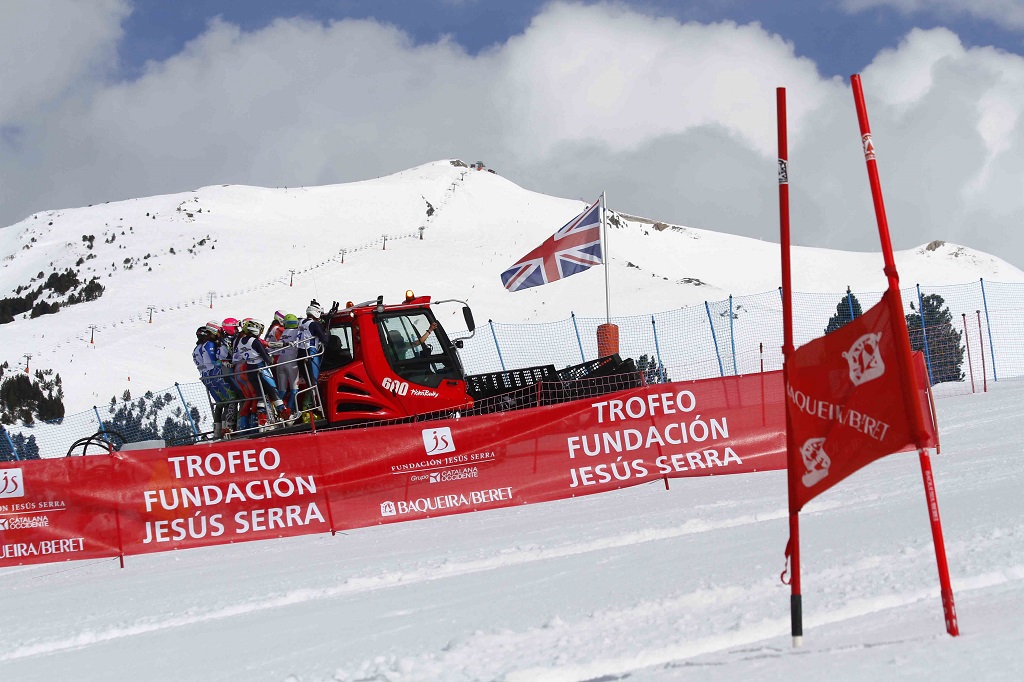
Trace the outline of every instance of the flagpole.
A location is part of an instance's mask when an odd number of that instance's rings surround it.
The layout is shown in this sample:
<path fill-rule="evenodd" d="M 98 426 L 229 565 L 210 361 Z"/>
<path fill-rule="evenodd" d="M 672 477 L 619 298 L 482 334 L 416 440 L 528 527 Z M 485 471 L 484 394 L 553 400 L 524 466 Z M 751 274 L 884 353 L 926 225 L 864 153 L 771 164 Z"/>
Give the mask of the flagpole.
<path fill-rule="evenodd" d="M 777 91 L 778 166 L 783 322 L 784 327 L 783 364 L 784 387 L 789 387 L 789 362 L 794 351 L 792 324 L 792 305 L 788 165 L 788 149 L 785 88 L 779 87 Z M 797 449 L 792 441 L 793 435 L 790 413 L 790 403 L 786 400 L 786 413 L 787 483 L 790 511 L 789 519 L 790 537 L 786 550 L 791 562 L 791 631 L 794 647 L 802 646 L 802 609 L 799 530 L 799 510 L 793 508 L 796 498 L 794 487 L 796 481 L 793 460 Z"/>
<path fill-rule="evenodd" d="M 851 84 L 856 107 L 871 190 L 885 264 L 884 271 L 888 279 L 891 316 L 898 335 L 897 344 L 900 356 L 900 370 L 904 404 L 913 427 L 921 466 L 940 581 L 941 596 L 947 632 L 952 636 L 957 636 L 959 632 L 954 600 L 952 592 L 930 457 L 924 445 L 926 440 L 916 375 L 913 369 L 909 336 L 904 316 L 898 274 L 896 270 L 875 156 L 875 150 L 872 138 L 860 76 L 856 74 L 851 76 Z"/>
<path fill-rule="evenodd" d="M 606 212 L 607 208 L 605 192 L 602 192 L 601 198 L 602 248 L 602 257 L 604 261 L 606 304 L 606 323 L 610 324 L 610 297 L 609 274 L 609 258 L 608 253 L 607 230 Z"/>

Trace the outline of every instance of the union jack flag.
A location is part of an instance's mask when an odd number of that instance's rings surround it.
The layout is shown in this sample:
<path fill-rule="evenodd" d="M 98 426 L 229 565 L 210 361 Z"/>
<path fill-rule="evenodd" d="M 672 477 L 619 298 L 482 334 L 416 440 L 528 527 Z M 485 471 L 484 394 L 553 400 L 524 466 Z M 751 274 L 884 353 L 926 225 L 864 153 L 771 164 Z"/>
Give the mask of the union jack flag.
<path fill-rule="evenodd" d="M 601 235 L 601 207 L 600 198 L 537 247 L 500 275 L 504 285 L 511 292 L 545 284 L 576 274 L 603 262 Z"/>

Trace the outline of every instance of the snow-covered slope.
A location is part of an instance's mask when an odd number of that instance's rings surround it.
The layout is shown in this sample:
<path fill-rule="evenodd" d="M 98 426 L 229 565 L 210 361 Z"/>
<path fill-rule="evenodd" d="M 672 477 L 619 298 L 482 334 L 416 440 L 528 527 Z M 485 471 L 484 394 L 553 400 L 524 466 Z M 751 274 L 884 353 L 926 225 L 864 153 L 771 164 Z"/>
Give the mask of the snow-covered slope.
<path fill-rule="evenodd" d="M 0 298 L 37 288 L 51 273 L 74 269 L 82 283 L 94 277 L 107 289 L 99 299 L 30 320 L 26 313 L 4 327 L 0 360 L 21 368 L 30 353 L 32 368 L 52 368 L 63 376 L 68 412 L 83 410 L 131 387 L 133 393 L 196 379 L 190 358 L 195 328 L 208 319 L 253 316 L 266 321 L 276 308 L 299 313 L 313 296 L 323 303 L 400 298 L 407 288 L 433 297 L 467 299 L 479 319 L 504 322 L 560 320 L 570 315 L 604 316 L 604 276 L 600 267 L 551 285 L 508 294 L 498 275 L 582 209 L 586 202 L 532 193 L 493 173 L 468 169 L 459 162 L 439 161 L 383 178 L 327 187 L 265 188 L 225 185 L 176 194 L 39 213 L 0 231 Z M 611 314 L 617 316 L 655 312 L 743 294 L 774 290 L 779 284 L 779 245 L 721 233 L 624 218 L 609 229 Z M 936 285 L 988 280 L 1024 283 L 1024 273 L 995 257 L 951 244 L 900 252 L 896 257 L 904 282 Z M 881 291 L 885 286 L 879 255 L 797 247 L 794 251 L 794 287 L 799 291 Z M 809 231 L 794 215 L 794 235 Z"/>
<path fill-rule="evenodd" d="M 313 536 L 131 557 L 121 571 L 116 559 L 2 570 L 0 680 L 22 682 L 85 681 L 416 682 L 627 680 L 631 682 L 789 680 L 969 680 L 1024 680 L 1024 542 L 1019 493 L 1024 481 L 1018 421 L 1024 386 L 1002 382 L 994 392 L 943 399 L 937 403 L 943 450 L 933 461 L 961 637 L 946 636 L 918 458 L 909 452 L 873 463 L 808 505 L 801 515 L 805 646 L 794 650 L 789 636 L 789 589 L 779 582 L 788 530 L 784 471 L 678 480 L 666 491 L 661 481 L 621 491 L 549 503 Z"/>

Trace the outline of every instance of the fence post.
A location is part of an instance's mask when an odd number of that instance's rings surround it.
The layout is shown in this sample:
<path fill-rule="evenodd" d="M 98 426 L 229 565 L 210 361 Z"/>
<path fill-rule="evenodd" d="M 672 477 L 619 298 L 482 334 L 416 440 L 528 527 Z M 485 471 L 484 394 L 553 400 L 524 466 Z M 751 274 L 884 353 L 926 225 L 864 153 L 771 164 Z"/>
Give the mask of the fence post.
<path fill-rule="evenodd" d="M 658 367 L 657 374 L 661 383 L 666 383 L 666 378 L 665 376 L 666 372 L 662 363 L 660 352 L 660 346 L 657 333 L 654 315 L 652 315 L 651 320 L 656 352 Z"/>
<path fill-rule="evenodd" d="M 929 347 L 927 336 L 923 305 L 923 300 L 919 284 L 916 285 L 919 307 L 919 312 L 921 320 L 922 334 L 926 359 L 926 365 L 928 372 L 930 385 L 934 385 L 933 375 L 931 365 Z"/>
<path fill-rule="evenodd" d="M 506 367 L 502 356 L 496 335 L 494 327 L 493 320 L 489 319 L 489 323 L 492 333 L 492 337 L 494 341 L 495 346 L 502 369 L 502 371 L 506 371 Z"/>
<path fill-rule="evenodd" d="M 851 322 L 854 318 L 854 309 L 852 303 L 852 296 L 851 289 L 848 285 L 847 290 L 847 297 L 849 310 L 851 318 Z"/>
<path fill-rule="evenodd" d="M 575 316 L 574 311 L 571 311 L 571 317 L 574 328 L 577 338 L 579 348 L 581 355 L 581 361 L 584 362 L 586 361 L 584 352 L 582 346 L 581 338 Z"/>
<path fill-rule="evenodd" d="M 194 420 L 184 399 L 179 383 L 175 381 L 175 388 L 176 388 L 182 403 L 183 407 L 191 425 L 194 437 L 200 435 Z M 267 409 L 268 413 L 271 409 L 268 405 Z M 267 405 L 266 400 L 264 397 L 264 404 Z M 259 381 L 258 376 L 256 381 Z"/>
<path fill-rule="evenodd" d="M 15 461 L 20 461 L 20 457 L 18 451 L 9 435 L 2 425 L 0 425 L 0 430 L 3 434 L 10 447 Z"/>
<path fill-rule="evenodd" d="M 93 409 L 99 425 L 100 432 L 104 434 L 105 439 L 109 442 L 104 425 L 98 411 L 98 408 L 94 405 Z"/>
<path fill-rule="evenodd" d="M 731 346 L 734 375 L 738 375 L 736 360 L 736 352 L 734 330 L 733 296 L 730 293 L 729 298 L 729 310 L 730 328 Z"/>
<path fill-rule="evenodd" d="M 969 370 L 969 374 L 972 388 L 972 394 L 976 392 L 973 374 L 973 366 L 972 362 L 969 342 L 968 331 L 966 324 L 966 314 L 962 313 L 964 336 L 966 347 Z"/>
<path fill-rule="evenodd" d="M 994 351 L 989 314 L 987 304 L 987 299 L 985 291 L 983 278 L 980 278 L 983 300 L 984 307 L 986 315 L 986 325 L 988 330 L 990 345 L 990 351 L 993 367 L 994 381 L 998 381 Z"/>
<path fill-rule="evenodd" d="M 720 370 L 720 376 L 724 377 L 724 369 L 720 354 L 716 336 L 709 308 L 708 302 L 705 300 L 705 306 L 711 332 Z"/>

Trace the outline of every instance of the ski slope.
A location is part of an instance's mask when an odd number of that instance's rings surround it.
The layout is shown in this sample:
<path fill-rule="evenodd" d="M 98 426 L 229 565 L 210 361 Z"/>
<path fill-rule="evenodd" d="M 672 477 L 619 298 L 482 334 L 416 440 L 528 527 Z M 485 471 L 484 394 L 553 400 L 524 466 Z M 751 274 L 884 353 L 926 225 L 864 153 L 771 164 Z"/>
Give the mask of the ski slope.
<path fill-rule="evenodd" d="M 987 393 L 938 400 L 942 453 L 932 458 L 962 636 L 946 636 L 918 459 L 911 453 L 876 461 L 811 503 L 801 515 L 805 646 L 793 650 L 789 633 L 789 589 L 778 582 L 788 530 L 784 472 L 703 478 L 651 484 L 604 495 L 308 537 L 127 558 L 123 571 L 116 559 L 0 570 L 4 593 L 0 615 L 0 679 L 24 682 L 66 680 L 362 681 L 713 680 L 1024 680 L 1024 525 L 1020 500 L 1024 467 L 1018 424 L 1024 384 L 1000 382 Z"/>
<path fill-rule="evenodd" d="M 210 319 L 255 317 L 266 323 L 277 309 L 300 314 L 314 296 L 329 308 L 331 301 L 401 300 L 407 288 L 436 299 L 462 299 L 472 305 L 478 324 L 561 321 L 571 317 L 605 317 L 604 267 L 597 267 L 555 283 L 509 294 L 498 275 L 554 233 L 600 194 L 577 199 L 558 198 L 525 190 L 505 177 L 441 160 L 381 178 L 324 187 L 261 188 L 232 185 L 205 187 L 190 192 L 42 212 L 0 230 L 0 298 L 14 295 L 18 287 L 36 288 L 49 273 L 75 268 L 84 280 L 96 276 L 107 289 L 98 300 L 65 307 L 55 314 L 29 319 L 27 313 L 1 328 L 0 361 L 20 369 L 29 354 L 31 369 L 53 369 L 62 376 L 68 415 L 93 408 L 128 390 L 134 395 L 198 379 L 191 357 L 195 329 Z M 747 294 L 775 291 L 780 284 L 779 244 L 705 230 L 655 223 L 655 218 L 626 217 L 608 229 L 610 312 L 613 317 L 649 314 Z M 897 252 L 896 259 L 904 283 L 934 285 L 990 282 L 1024 282 L 1024 273 L 999 258 L 953 244 Z M 799 292 L 884 291 L 881 255 L 799 247 L 793 249 L 793 286 Z M 813 237 L 814 227 L 792 217 L 795 243 Z M 461 332 L 461 317 L 453 306 L 443 321 L 449 332 Z M 608 207 L 615 211 L 615 195 L 609 195 Z"/>

